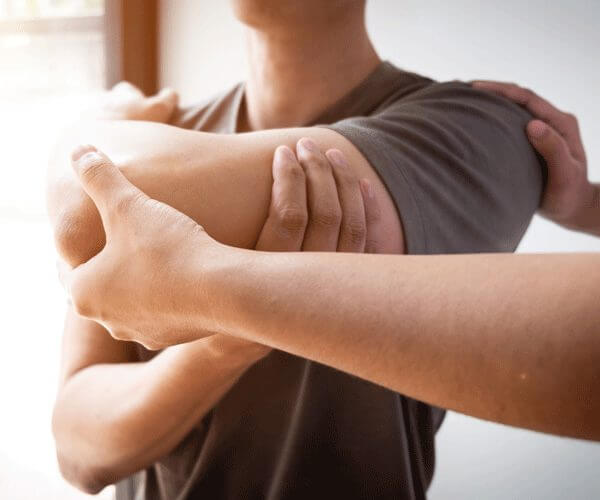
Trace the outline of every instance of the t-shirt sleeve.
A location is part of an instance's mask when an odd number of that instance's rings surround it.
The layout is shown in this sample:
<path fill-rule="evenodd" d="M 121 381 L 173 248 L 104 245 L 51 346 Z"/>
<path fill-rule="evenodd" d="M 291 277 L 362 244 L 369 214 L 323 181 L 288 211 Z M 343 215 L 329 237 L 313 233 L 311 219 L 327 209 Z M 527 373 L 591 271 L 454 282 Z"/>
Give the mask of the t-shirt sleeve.
<path fill-rule="evenodd" d="M 525 127 L 531 117 L 524 109 L 502 98 L 458 82 L 450 82 L 428 86 L 368 117 L 349 118 L 328 126 L 348 139 L 360 150 L 383 181 L 395 203 L 402 222 L 408 253 L 417 254 L 486 252 L 506 252 L 515 250 L 540 202 L 544 180 L 543 167 L 525 134 Z"/>

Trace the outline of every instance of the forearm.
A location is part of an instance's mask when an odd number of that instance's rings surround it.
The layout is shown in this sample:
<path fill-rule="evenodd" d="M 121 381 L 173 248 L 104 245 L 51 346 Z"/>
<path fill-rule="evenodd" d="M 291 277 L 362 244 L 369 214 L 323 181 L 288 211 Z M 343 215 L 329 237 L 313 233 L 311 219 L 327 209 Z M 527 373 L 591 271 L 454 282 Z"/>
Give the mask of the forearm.
<path fill-rule="evenodd" d="M 232 268 L 220 273 L 212 293 L 225 331 L 337 368 L 417 399 L 485 419 L 541 431 L 600 440 L 600 255 L 554 256 L 519 256 L 485 255 L 406 257 L 328 254 L 253 254 L 232 250 L 237 256 Z"/>
<path fill-rule="evenodd" d="M 56 150 L 51 162 L 48 198 L 50 215 L 54 225 L 58 248 L 64 258 L 74 265 L 87 260 L 103 247 L 104 235 L 96 208 L 81 189 L 70 168 L 69 155 L 74 146 L 80 143 L 91 143 L 106 152 L 131 181 L 152 197 L 177 208 L 204 226 L 208 233 L 221 242 L 238 247 L 253 248 L 267 215 L 272 185 L 271 169 L 273 154 L 276 147 L 283 144 L 293 147 L 301 137 L 310 137 L 324 150 L 335 147 L 342 150 L 359 177 L 365 177 L 371 180 L 381 205 L 383 223 L 387 225 L 389 238 L 382 251 L 392 253 L 402 251 L 402 235 L 399 220 L 393 204 L 382 183 L 361 154 L 342 136 L 328 129 L 314 128 L 274 130 L 247 134 L 229 135 L 209 134 L 183 130 L 163 125 L 135 122 L 90 121 L 79 125 L 68 133 Z"/>
<path fill-rule="evenodd" d="M 243 372 L 268 351 L 262 346 L 252 346 L 245 342 L 229 337 L 216 335 L 195 343 L 170 348 L 146 363 L 129 363 L 94 365 L 80 371 L 69 379 L 61 390 L 55 407 L 53 426 L 61 468 L 65 477 L 87 491 L 96 491 L 150 465 L 170 452 L 231 387 Z"/>

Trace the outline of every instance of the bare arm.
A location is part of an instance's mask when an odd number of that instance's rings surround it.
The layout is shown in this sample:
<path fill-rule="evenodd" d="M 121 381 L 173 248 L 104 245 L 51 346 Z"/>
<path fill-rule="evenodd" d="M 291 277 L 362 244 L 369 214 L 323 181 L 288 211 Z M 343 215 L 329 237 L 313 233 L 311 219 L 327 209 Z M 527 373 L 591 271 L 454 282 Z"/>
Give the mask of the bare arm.
<path fill-rule="evenodd" d="M 217 335 L 192 343 L 167 349 L 148 362 L 135 362 L 131 344 L 113 340 L 101 326 L 94 322 L 86 320 L 69 311 L 66 319 L 63 344 L 62 380 L 53 415 L 53 430 L 56 441 L 58 462 L 64 477 L 78 487 L 90 493 L 96 493 L 106 486 L 150 465 L 173 449 L 214 405 L 247 368 L 267 353 L 268 349 L 239 339 Z"/>
<path fill-rule="evenodd" d="M 226 247 L 212 240 L 198 225 L 169 206 L 155 202 L 133 187 L 105 156 L 91 152 L 74 161 L 80 180 L 102 213 L 108 235 L 106 248 L 95 258 L 64 276 L 80 315 L 102 319 L 113 334 L 158 346 L 182 341 L 179 330 L 191 324 L 255 341 L 337 368 L 426 402 L 502 423 L 564 435 L 600 440 L 600 255 L 513 256 L 495 255 L 429 256 L 377 256 L 322 253 L 284 254 L 258 253 Z M 162 293 L 177 301 L 177 312 L 165 300 L 159 304 L 147 291 L 154 280 L 164 285 Z M 168 228 L 169 239 L 158 237 Z"/>
<path fill-rule="evenodd" d="M 70 311 L 65 326 L 62 385 L 55 408 L 54 428 L 60 465 L 64 476 L 80 488 L 92 492 L 150 465 L 171 451 L 201 418 L 236 381 L 245 370 L 270 351 L 267 347 L 234 337 L 216 334 L 201 340 L 167 349 L 147 363 L 135 363 L 128 343 L 114 341 L 98 323 L 85 320 Z M 274 156 L 272 193 L 269 216 L 261 231 L 256 249 L 284 251 L 305 250 L 376 251 L 372 242 L 380 239 L 379 212 L 373 199 L 364 196 L 358 182 L 345 167 L 320 155 L 320 164 L 297 163 L 291 151 L 280 147 Z M 338 203 L 343 219 L 355 220 L 353 233 L 335 225 L 323 226 L 313 224 L 319 217 L 314 202 L 325 198 Z M 339 160 L 338 152 L 329 151 L 326 156 Z M 294 218 L 289 218 L 290 206 L 294 211 Z"/>
<path fill-rule="evenodd" d="M 477 417 L 529 429 L 600 441 L 600 255 L 525 256 L 485 255 L 415 257 L 327 255 L 274 255 L 249 254 L 231 261 L 236 273 L 218 272 L 215 285 L 227 299 L 221 317 L 227 320 L 224 330 L 341 369 L 417 399 Z M 302 334 L 318 327 L 318 340 Z"/>
<path fill-rule="evenodd" d="M 97 210 L 78 184 L 69 165 L 70 151 L 79 143 L 91 143 L 105 150 L 133 183 L 151 196 L 176 208 L 203 225 L 210 234 L 219 241 L 236 247 L 254 248 L 268 209 L 272 179 L 271 168 L 274 150 L 281 144 L 294 148 L 301 137 L 311 138 L 322 151 L 335 147 L 344 153 L 356 175 L 370 180 L 380 203 L 385 237 L 380 250 L 384 253 L 400 253 L 403 248 L 401 223 L 392 200 L 377 175 L 357 149 L 346 139 L 334 131 L 322 128 L 289 129 L 234 135 L 219 135 L 182 130 L 164 125 L 135 122 L 90 121 L 79 124 L 67 135 L 57 149 L 51 164 L 48 197 L 49 211 L 55 230 L 56 243 L 60 253 L 72 265 L 80 264 L 96 254 L 104 245 L 104 234 Z M 331 206 L 323 221 L 326 225 L 340 216 Z M 297 153 L 301 159 L 308 159 L 315 154 L 300 146 Z"/>
<path fill-rule="evenodd" d="M 151 464 L 173 448 L 247 368 L 266 352 L 264 347 L 227 337 L 212 336 L 208 339 L 166 351 L 147 363 L 137 363 L 126 343 L 113 340 L 99 324 L 81 318 L 71 312 L 66 320 L 63 361 L 64 379 L 55 408 L 54 427 L 60 464 L 65 476 L 80 487 L 92 491 Z M 71 145 L 84 140 L 99 141 L 119 158 L 123 169 L 132 180 L 156 196 L 177 206 L 193 217 L 206 222 L 220 239 L 239 246 L 254 247 L 262 227 L 261 248 L 280 250 L 287 244 L 282 228 L 268 234 L 268 224 L 263 228 L 271 197 L 273 152 L 279 143 L 294 143 L 297 136 L 286 131 L 274 136 L 221 136 L 191 132 L 151 123 L 110 121 L 110 117 L 152 119 L 158 113 L 168 113 L 173 104 L 169 96 L 145 99 L 134 89 L 122 85 L 109 94 L 115 113 L 91 113 L 92 118 L 75 125 L 57 148 L 51 165 L 48 202 L 59 249 L 63 257 L 72 264 L 82 263 L 99 251 L 104 242 L 104 232 L 96 209 L 74 178 L 69 163 Z M 321 205 L 313 208 L 317 216 L 304 242 L 306 248 L 321 246 L 319 230 L 338 233 L 342 210 L 328 196 L 316 197 Z M 301 204 L 286 198 L 277 200 L 274 193 L 273 201 L 281 203 L 271 209 L 272 220 L 300 237 L 289 250 L 302 249 L 304 223 Z M 345 220 L 345 241 L 356 240 L 358 220 Z M 379 182 L 363 161 L 358 170 Z M 307 163 L 321 154 L 306 152 L 301 156 Z M 392 202 L 388 224 L 396 222 Z M 335 138 L 332 145 L 342 139 L 336 133 L 323 131 Z M 187 391 L 164 390 L 184 385 Z M 322 130 L 310 132 L 320 137 Z M 385 227 L 379 234 L 391 233 Z"/>
<path fill-rule="evenodd" d="M 93 493 L 107 485 L 149 465 L 170 452 L 248 367 L 271 349 L 249 342 L 219 335 L 164 351 L 147 363 L 139 363 L 134 344 L 114 340 L 98 323 L 83 319 L 69 309 L 64 327 L 61 383 L 53 414 L 53 430 L 56 440 L 58 461 L 64 477 L 81 489 Z M 125 120 L 166 121 L 176 105 L 178 95 L 168 90 L 146 98 L 137 88 L 122 82 L 107 93 L 99 104 L 85 113 L 90 121 L 100 119 Z M 272 229 L 276 219 L 271 218 L 262 231 Z M 285 181 L 285 176 L 280 176 L 273 188 Z M 74 236 L 81 232 L 75 229 Z"/>

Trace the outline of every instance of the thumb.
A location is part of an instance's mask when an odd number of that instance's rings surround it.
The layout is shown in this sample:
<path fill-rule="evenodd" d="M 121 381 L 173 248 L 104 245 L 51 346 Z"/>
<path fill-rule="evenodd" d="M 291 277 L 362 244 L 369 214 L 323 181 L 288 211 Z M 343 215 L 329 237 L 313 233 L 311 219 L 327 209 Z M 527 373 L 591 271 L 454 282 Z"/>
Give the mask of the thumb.
<path fill-rule="evenodd" d="M 107 156 L 90 145 L 77 147 L 72 154 L 72 166 L 83 188 L 93 201 L 99 212 L 106 230 L 109 213 L 116 207 L 122 206 L 126 200 L 136 198 L 141 192 L 138 188 L 131 184 L 121 172 Z"/>
<path fill-rule="evenodd" d="M 171 107 L 175 107 L 178 103 L 179 99 L 179 95 L 174 89 L 170 88 L 164 88 L 154 96 L 149 99 L 155 99 L 159 101 L 167 103 Z"/>

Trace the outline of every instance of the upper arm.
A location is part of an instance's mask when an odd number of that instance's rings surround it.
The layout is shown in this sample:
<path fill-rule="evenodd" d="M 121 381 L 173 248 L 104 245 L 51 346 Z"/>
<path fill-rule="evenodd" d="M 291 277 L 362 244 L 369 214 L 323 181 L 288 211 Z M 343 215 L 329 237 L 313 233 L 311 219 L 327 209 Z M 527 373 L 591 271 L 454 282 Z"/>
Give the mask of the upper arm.
<path fill-rule="evenodd" d="M 381 205 L 382 219 L 388 236 L 383 253 L 435 253 L 514 250 L 539 203 L 542 187 L 541 167 L 523 131 L 528 116 L 521 109 L 499 98 L 460 84 L 444 84 L 428 87 L 372 116 L 345 120 L 330 127 L 294 128 L 233 135 L 187 131 L 164 125 L 133 122 L 110 122 L 94 123 L 75 132 L 74 142 L 92 143 L 109 155 L 131 181 L 151 197 L 169 204 L 197 221 L 216 239 L 229 245 L 253 249 L 268 214 L 272 180 L 271 169 L 274 151 L 280 144 L 294 147 L 301 137 L 311 137 L 321 149 L 338 148 L 344 152 L 357 176 L 371 179 Z M 92 257 L 103 245 L 104 235 L 97 211 L 70 172 L 62 189 L 59 181 L 54 192 L 55 207 L 65 207 L 54 228 L 59 227 L 58 246 L 68 250 L 70 264 L 78 264 Z"/>
<path fill-rule="evenodd" d="M 402 220 L 406 246 L 409 253 L 452 253 L 514 251 L 540 202 L 543 184 L 542 166 L 524 134 L 529 115 L 517 106 L 495 96 L 475 90 L 466 85 L 454 82 L 430 86 L 370 117 L 348 119 L 333 125 L 333 129 L 344 135 L 358 147 L 385 183 L 393 199 Z"/>
<path fill-rule="evenodd" d="M 380 212 L 379 217 L 382 233 L 386 235 L 385 240 L 379 242 L 378 253 L 385 254 L 403 254 L 405 249 L 401 219 L 396 208 L 394 200 L 370 158 L 362 152 L 356 143 L 336 130 L 322 127 L 311 127 L 271 130 L 250 134 L 243 134 L 239 136 L 240 140 L 251 140 L 255 143 L 262 143 L 272 152 L 277 145 L 284 144 L 294 149 L 301 138 L 308 137 L 315 141 L 321 151 L 324 152 L 330 149 L 337 149 L 344 153 L 349 165 L 354 171 L 355 177 L 359 179 L 365 178 L 369 180 L 378 202 Z"/>
<path fill-rule="evenodd" d="M 225 244 L 246 248 L 254 247 L 267 216 L 271 194 L 273 154 L 278 145 L 287 145 L 293 148 L 301 137 L 312 137 L 323 150 L 337 148 L 343 151 L 359 177 L 369 178 L 379 196 L 382 212 L 382 223 L 387 227 L 388 239 L 382 252 L 397 253 L 402 250 L 402 232 L 394 205 L 379 178 L 364 157 L 352 143 L 337 132 L 318 127 L 274 130 L 237 135 L 215 134 L 177 129 L 170 126 L 137 122 L 103 122 L 82 124 L 79 129 L 69 132 L 75 136 L 64 141 L 53 161 L 55 168 L 51 170 L 49 189 L 49 208 L 54 227 L 56 244 L 62 257 L 72 265 L 78 265 L 95 255 L 104 245 L 104 233 L 98 211 L 82 189 L 68 165 L 69 144 L 92 143 L 110 157 L 130 181 L 151 197 L 171 205 L 200 223 L 211 236 Z"/>
<path fill-rule="evenodd" d="M 123 363 L 136 361 L 135 349 L 132 343 L 118 341 L 112 338 L 108 332 L 99 324 L 78 316 L 70 306 L 66 316 L 62 344 L 60 383 L 61 387 L 75 374 L 81 370 L 93 365 L 112 363 Z"/>

